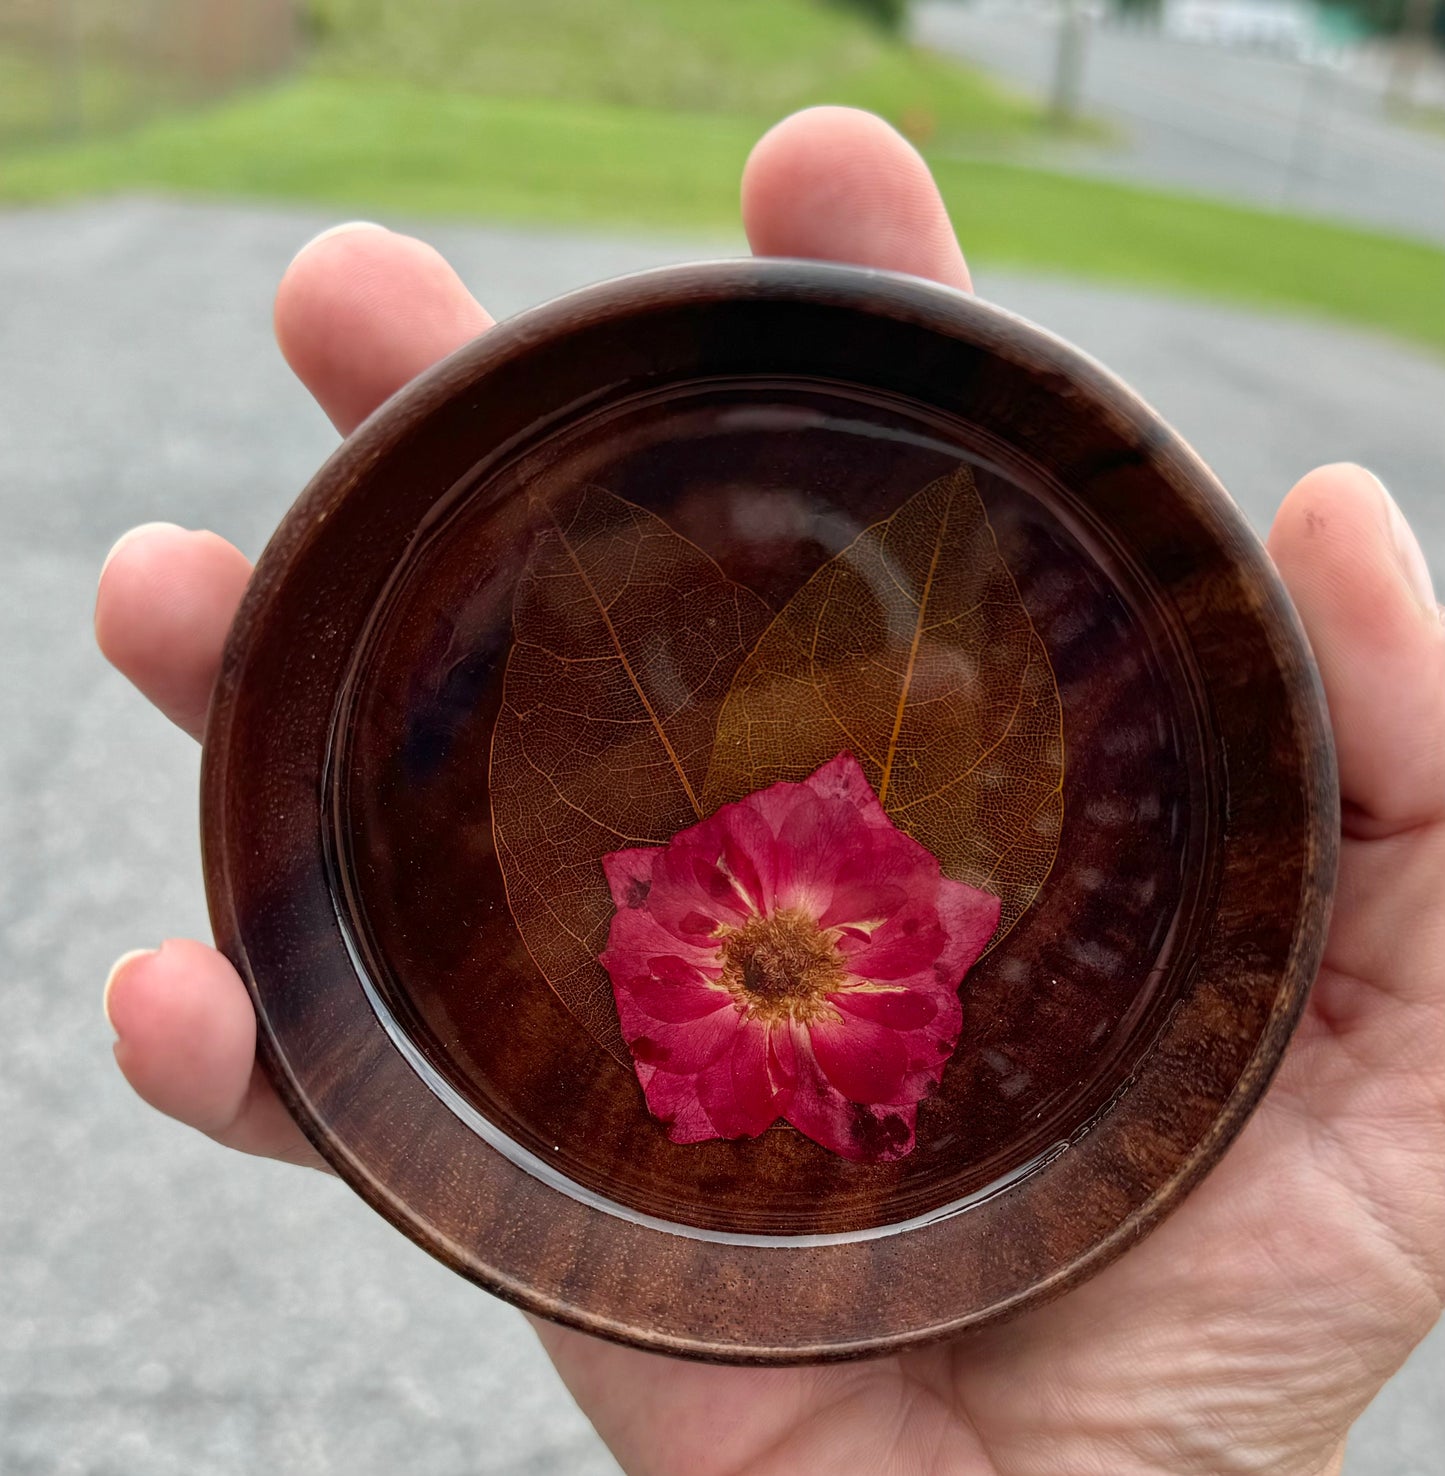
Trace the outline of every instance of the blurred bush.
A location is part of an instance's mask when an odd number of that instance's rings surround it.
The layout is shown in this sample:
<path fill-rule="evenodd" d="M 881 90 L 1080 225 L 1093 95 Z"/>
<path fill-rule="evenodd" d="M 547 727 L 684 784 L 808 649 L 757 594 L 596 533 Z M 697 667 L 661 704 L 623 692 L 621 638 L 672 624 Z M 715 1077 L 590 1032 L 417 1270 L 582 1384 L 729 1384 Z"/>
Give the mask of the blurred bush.
<path fill-rule="evenodd" d="M 894 32 L 901 30 L 907 11 L 908 0 L 830 0 L 834 4 L 860 12 L 885 31 Z"/>
<path fill-rule="evenodd" d="M 1437 39 L 1445 41 L 1445 5 L 1437 0 L 1384 0 L 1326 0 L 1325 10 L 1345 13 L 1366 31 L 1393 35 L 1407 28 L 1420 32 L 1432 31 Z"/>

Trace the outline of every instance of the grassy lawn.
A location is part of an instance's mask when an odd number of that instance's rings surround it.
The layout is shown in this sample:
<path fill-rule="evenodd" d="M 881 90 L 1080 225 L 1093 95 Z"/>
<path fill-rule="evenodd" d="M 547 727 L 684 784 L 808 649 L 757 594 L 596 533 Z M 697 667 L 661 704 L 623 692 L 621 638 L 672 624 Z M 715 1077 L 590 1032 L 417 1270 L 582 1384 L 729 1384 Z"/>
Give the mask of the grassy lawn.
<path fill-rule="evenodd" d="M 880 112 L 918 137 L 970 141 L 1036 131 L 1043 123 L 1035 106 L 1000 89 L 979 73 L 915 50 L 880 32 L 851 10 L 825 0 L 526 0 L 327 0 L 310 0 L 308 9 L 316 39 L 314 70 L 321 75 L 366 82 L 401 81 L 441 90 L 510 98 L 769 119 L 818 101 L 850 103 Z"/>
<path fill-rule="evenodd" d="M 201 115 L 168 118 L 114 140 L 29 152 L 0 163 L 0 198 L 21 201 L 136 188 L 319 203 L 345 214 L 496 219 L 708 232 L 736 229 L 737 176 L 761 125 L 751 119 L 604 105 L 488 97 L 322 75 L 245 97 Z M 966 247 L 977 263 L 1026 266 L 1318 313 L 1386 330 L 1445 350 L 1445 253 L 1426 246 L 1304 220 L 990 162 L 938 157 L 934 168 Z"/>
<path fill-rule="evenodd" d="M 768 120 L 820 100 L 851 103 L 881 112 L 917 139 L 976 145 L 1036 133 L 1045 124 L 1038 107 L 1001 88 L 978 72 L 910 47 L 835 0 L 513 0 L 301 0 L 307 76 L 368 86 L 394 84 L 493 98 L 625 107 Z M 205 38 L 188 22 L 187 0 L 71 0 L 55 11 L 56 23 L 70 15 L 76 29 L 48 40 L 43 19 L 25 44 L 5 30 L 5 0 L 0 0 L 0 143 L 43 136 L 59 124 L 62 132 L 101 131 L 152 112 L 145 102 L 204 96 L 223 72 L 187 72 L 187 57 Z M 168 39 L 156 20 L 170 9 L 177 35 Z"/>
<path fill-rule="evenodd" d="M 1424 104 L 1420 104 L 1403 109 L 1398 116 L 1408 124 L 1429 132 L 1445 134 L 1445 108 Z"/>
<path fill-rule="evenodd" d="M 5 44 L 0 37 L 0 142 L 34 142 L 57 133 L 78 133 L 87 127 L 123 127 L 153 111 L 159 84 L 168 80 L 139 74 L 134 70 L 100 58 L 88 58 L 77 73 L 58 74 L 50 59 L 29 48 Z M 4 169 L 4 156 L 0 154 L 0 175 Z"/>
<path fill-rule="evenodd" d="M 999 164 L 934 161 L 934 169 L 962 239 L 975 260 L 1043 268 L 1258 305 L 1297 309 L 1383 330 L 1445 351 L 1445 251 L 1425 244 L 1302 218 Z"/>

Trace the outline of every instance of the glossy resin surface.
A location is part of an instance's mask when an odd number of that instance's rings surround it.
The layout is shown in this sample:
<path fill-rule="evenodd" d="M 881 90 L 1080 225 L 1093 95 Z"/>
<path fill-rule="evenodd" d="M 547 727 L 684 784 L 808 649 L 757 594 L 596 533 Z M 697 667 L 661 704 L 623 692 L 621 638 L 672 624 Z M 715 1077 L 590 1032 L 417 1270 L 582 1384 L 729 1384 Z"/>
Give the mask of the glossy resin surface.
<path fill-rule="evenodd" d="M 1314 973 L 1333 874 L 1337 799 L 1317 680 L 1283 592 L 1235 508 L 1184 446 L 1119 384 L 1054 339 L 968 298 L 904 278 L 792 263 L 724 263 L 606 284 L 500 327 L 407 389 L 344 445 L 277 533 L 237 623 L 207 737 L 207 875 L 218 934 L 257 996 L 265 1056 L 293 1112 L 351 1183 L 416 1239 L 475 1279 L 541 1312 L 647 1346 L 704 1356 L 779 1360 L 866 1352 L 988 1320 L 1086 1275 L 1177 1201 L 1235 1132 L 1272 1071 Z M 682 1025 L 641 1032 L 603 959 L 620 905 L 603 872 L 610 853 L 654 848 L 771 785 L 795 785 L 842 754 L 855 763 L 889 821 L 955 881 L 997 900 L 998 927 L 957 986 L 955 1024 L 898 1038 L 933 1055 L 906 1091 L 883 1073 L 877 1103 L 848 1099 L 831 1135 L 777 1122 L 752 1136 L 680 1128 L 638 1081 L 682 1066 L 723 1079 Z M 865 983 L 894 1021 L 918 1019 L 900 970 Z M 766 1000 L 742 992 L 727 1004 L 740 1018 Z M 767 1056 L 774 1085 L 802 1067 Z M 869 1075 L 834 1073 L 860 1099 Z"/>

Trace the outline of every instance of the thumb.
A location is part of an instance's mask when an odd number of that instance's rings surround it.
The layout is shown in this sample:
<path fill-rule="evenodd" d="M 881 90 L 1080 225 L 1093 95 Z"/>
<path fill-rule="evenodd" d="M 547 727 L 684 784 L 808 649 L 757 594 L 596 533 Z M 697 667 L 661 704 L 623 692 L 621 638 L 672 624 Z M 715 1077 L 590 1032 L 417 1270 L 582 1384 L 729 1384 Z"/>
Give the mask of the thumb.
<path fill-rule="evenodd" d="M 1365 1260 L 1349 1270 L 1353 1286 L 1361 1265 L 1388 1266 L 1378 1247 L 1398 1252 L 1396 1288 L 1381 1300 L 1388 1337 L 1421 1336 L 1445 1299 L 1445 1202 L 1439 1192 L 1440 1163 L 1445 1160 L 1445 802 L 1445 632 L 1419 545 L 1381 483 L 1357 467 L 1333 465 L 1306 476 L 1285 501 L 1271 536 L 1270 549 L 1303 618 L 1323 679 L 1336 737 L 1344 830 L 1337 895 L 1322 969 L 1312 990 L 1308 1022 L 1286 1059 L 1285 1074 L 1308 1113 L 1315 1156 L 1349 1192 Z M 1379 1373 L 1387 1373 L 1406 1345 L 1387 1340 Z"/>
<path fill-rule="evenodd" d="M 1269 549 L 1301 615 L 1321 673 L 1333 723 L 1347 833 L 1382 838 L 1445 818 L 1445 633 L 1425 557 L 1399 509 L 1379 481 L 1359 466 L 1337 465 L 1317 469 L 1296 485 L 1282 506 L 1269 539 Z"/>

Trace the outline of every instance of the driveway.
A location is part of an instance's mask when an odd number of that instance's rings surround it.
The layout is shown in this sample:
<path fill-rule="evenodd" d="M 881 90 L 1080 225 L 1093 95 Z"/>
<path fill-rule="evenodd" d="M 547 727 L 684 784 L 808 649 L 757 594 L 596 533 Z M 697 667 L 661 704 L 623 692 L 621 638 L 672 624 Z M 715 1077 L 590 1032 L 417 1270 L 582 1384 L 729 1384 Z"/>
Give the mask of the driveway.
<path fill-rule="evenodd" d="M 108 543 L 129 524 L 158 517 L 215 527 L 253 554 L 335 440 L 324 419 L 290 380 L 269 338 L 270 294 L 291 253 L 327 220 L 304 213 L 127 201 L 0 215 L 0 651 L 0 827 L 10 851 L 0 875 L 0 967 L 6 1022 L 0 1034 L 0 1470 L 8 1476 L 243 1476 L 273 1470 L 305 1476 L 598 1476 L 615 1470 L 513 1311 L 447 1273 L 364 1208 L 337 1181 L 223 1152 L 140 1106 L 113 1070 L 98 992 L 117 952 L 179 931 L 207 936 L 195 832 L 197 749 L 139 702 L 91 649 L 89 615 L 95 576 Z M 1350 457 L 1376 467 L 1423 531 L 1438 583 L 1445 588 L 1445 501 L 1441 497 L 1445 361 L 1362 333 L 1060 282 L 983 273 L 986 294 L 1060 329 L 1134 382 L 1191 438 L 1261 525 L 1290 482 L 1315 462 Z M 429 232 L 497 314 L 599 277 L 697 253 L 676 245 L 477 228 Z M 1445 1338 L 1438 1332 L 1363 1421 L 1350 1453 L 1349 1476 L 1428 1476 L 1445 1444 Z"/>
<path fill-rule="evenodd" d="M 1083 89 L 1085 110 L 1113 124 L 1120 136 L 1117 144 L 1045 147 L 1042 159 L 1057 166 L 1367 225 L 1436 242 L 1445 242 L 1445 135 L 1405 126 L 1384 117 L 1377 88 L 1363 86 L 1329 69 L 1164 38 L 1148 31 L 1096 25 L 1087 39 Z M 1047 96 L 1054 62 L 1057 28 L 1031 6 L 923 0 L 914 9 L 915 34 L 926 44 L 977 63 L 1034 95 Z"/>

